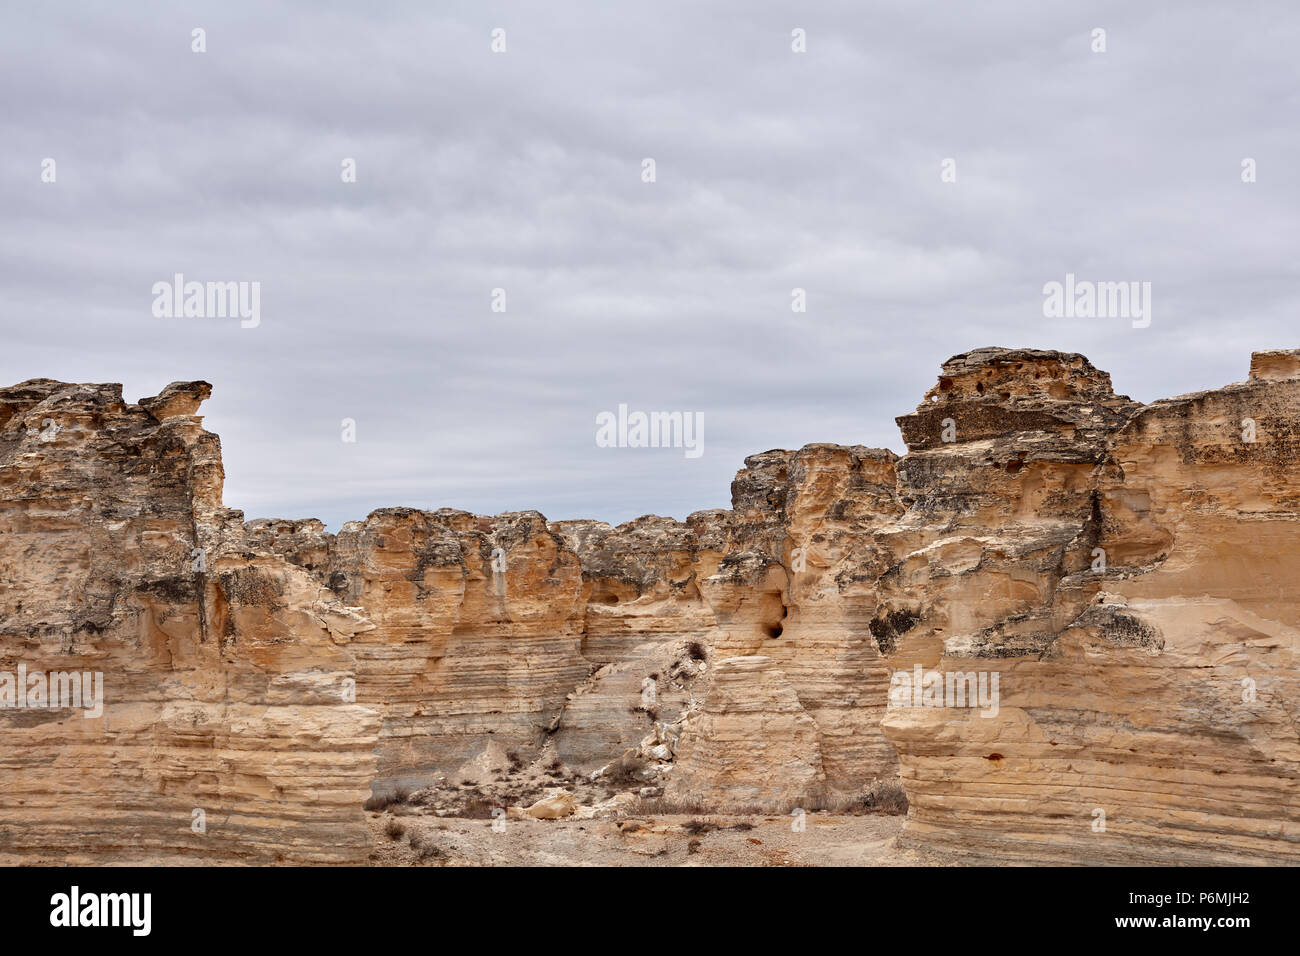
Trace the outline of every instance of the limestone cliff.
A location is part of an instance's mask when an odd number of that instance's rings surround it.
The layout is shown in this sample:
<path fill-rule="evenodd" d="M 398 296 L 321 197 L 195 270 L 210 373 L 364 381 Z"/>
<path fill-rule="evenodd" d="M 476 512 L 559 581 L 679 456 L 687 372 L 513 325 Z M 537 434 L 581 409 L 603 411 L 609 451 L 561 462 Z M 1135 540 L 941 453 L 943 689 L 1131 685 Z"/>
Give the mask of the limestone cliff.
<path fill-rule="evenodd" d="M 220 444 L 195 415 L 208 385 L 179 382 L 155 398 L 125 404 L 117 386 L 32 381 L 0 391 L 0 671 L 102 671 L 105 705 L 99 718 L 68 709 L 0 708 L 0 860 L 155 859 L 357 861 L 366 853 L 360 806 L 368 794 L 447 781 L 472 761 L 553 759 L 588 776 L 630 766 L 671 805 L 703 809 L 784 809 L 852 803 L 873 780 L 901 775 L 910 803 L 906 842 L 979 860 L 1122 862 L 1295 861 L 1300 855 L 1300 720 L 1297 716 L 1297 549 L 1300 351 L 1255 353 L 1248 382 L 1143 406 L 1113 392 L 1109 376 L 1078 354 L 983 348 L 950 358 L 917 410 L 898 419 L 908 453 L 820 444 L 750 456 L 732 484 L 732 508 L 621 524 L 385 507 L 331 535 L 318 520 L 251 520 L 222 506 Z"/>
<path fill-rule="evenodd" d="M 940 383 L 941 408 L 957 422 L 958 442 L 941 449 L 931 442 L 921 413 L 904 424 L 904 435 L 975 490 L 924 520 L 929 532 L 898 549 L 903 566 L 942 551 L 943 584 L 908 579 L 921 620 L 902 642 L 908 656 L 944 671 L 1000 671 L 1001 702 L 996 718 L 945 708 L 897 708 L 885 720 L 886 733 L 899 749 L 911 805 L 906 838 L 990 859 L 1104 862 L 1250 862 L 1300 859 L 1300 722 L 1296 721 L 1298 601 L 1292 587 L 1300 552 L 1296 443 L 1300 412 L 1300 352 L 1256 353 L 1248 382 L 1138 407 L 1118 406 L 1104 395 L 1079 395 L 1071 429 L 1048 447 L 1039 420 L 1026 418 L 1017 395 L 1000 396 L 1007 413 L 989 424 L 988 403 Z M 995 393 L 1000 366 L 975 373 L 975 384 Z"/>
<path fill-rule="evenodd" d="M 0 391 L 0 674 L 12 679 L 21 671 L 33 679 L 32 687 L 13 687 L 0 708 L 0 861 L 104 862 L 189 858 L 203 862 L 327 862 L 364 860 L 368 840 L 360 807 L 373 775 L 379 716 L 350 699 L 356 669 L 351 642 L 370 625 L 306 573 L 268 552 L 249 549 L 238 512 L 222 508 L 220 444 L 194 413 L 211 388 L 202 382 L 172 384 L 161 395 L 129 405 L 117 385 L 71 385 L 35 379 Z M 69 697 L 64 708 L 33 695 L 47 674 L 101 674 L 100 713 Z"/>

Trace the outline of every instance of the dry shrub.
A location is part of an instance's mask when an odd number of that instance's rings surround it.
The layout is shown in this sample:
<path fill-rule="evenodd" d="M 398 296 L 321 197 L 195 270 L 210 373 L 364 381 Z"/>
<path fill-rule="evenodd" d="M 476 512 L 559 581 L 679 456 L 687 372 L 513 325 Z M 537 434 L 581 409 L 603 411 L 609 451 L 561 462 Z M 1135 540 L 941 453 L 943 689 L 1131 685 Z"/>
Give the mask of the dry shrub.
<path fill-rule="evenodd" d="M 638 773 L 648 765 L 648 761 L 636 756 L 633 751 L 628 750 L 619 758 L 601 778 L 602 782 L 615 787 L 635 785 L 643 782 Z"/>
<path fill-rule="evenodd" d="M 878 779 L 872 783 L 863 796 L 861 802 L 863 807 L 867 812 L 889 815 L 902 815 L 907 813 L 909 806 L 905 790 L 899 781 L 894 779 Z"/>
<path fill-rule="evenodd" d="M 697 815 L 715 812 L 713 808 L 704 806 L 702 802 L 694 800 L 684 801 L 675 801 L 660 797 L 654 797 L 640 798 L 636 808 L 636 813 L 652 815 Z"/>

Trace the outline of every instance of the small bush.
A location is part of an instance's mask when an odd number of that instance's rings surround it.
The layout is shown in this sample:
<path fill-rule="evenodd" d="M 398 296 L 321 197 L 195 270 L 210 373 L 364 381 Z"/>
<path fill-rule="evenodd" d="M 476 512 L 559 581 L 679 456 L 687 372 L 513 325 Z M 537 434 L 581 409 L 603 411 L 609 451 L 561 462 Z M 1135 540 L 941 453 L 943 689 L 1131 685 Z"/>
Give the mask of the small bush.
<path fill-rule="evenodd" d="M 619 760 L 613 763 L 602 779 L 604 783 L 614 787 L 624 787 L 643 782 L 637 774 L 647 766 L 647 761 L 635 756 L 634 752 L 628 750 Z"/>
<path fill-rule="evenodd" d="M 385 823 L 384 832 L 387 837 L 392 840 L 397 840 L 406 834 L 405 826 L 396 819 L 390 819 Z"/>
<path fill-rule="evenodd" d="M 702 644 L 696 641 L 691 641 L 686 646 L 687 655 L 693 660 L 698 661 L 705 661 L 707 656 L 705 649 Z"/>
<path fill-rule="evenodd" d="M 906 814 L 909 806 L 905 790 L 897 780 L 878 780 L 873 782 L 862 798 L 862 805 L 868 812 L 889 815 L 899 815 Z"/>

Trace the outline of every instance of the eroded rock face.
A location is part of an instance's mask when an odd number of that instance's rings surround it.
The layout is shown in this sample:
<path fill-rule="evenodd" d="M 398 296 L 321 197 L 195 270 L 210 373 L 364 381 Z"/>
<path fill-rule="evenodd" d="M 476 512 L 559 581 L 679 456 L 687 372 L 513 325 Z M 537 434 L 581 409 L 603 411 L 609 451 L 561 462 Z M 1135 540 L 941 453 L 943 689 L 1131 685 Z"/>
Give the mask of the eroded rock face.
<path fill-rule="evenodd" d="M 536 752 L 570 691 L 591 672 L 582 654 L 582 573 L 577 557 L 536 511 L 485 517 L 448 509 L 429 513 L 405 508 L 376 511 L 364 521 L 345 524 L 334 545 L 328 581 L 345 602 L 360 604 L 377 627 L 357 640 L 358 699 L 376 703 L 384 714 L 379 773 L 382 779 L 419 784 L 433 774 L 448 772 L 478 753 L 489 740 L 506 749 Z"/>
<path fill-rule="evenodd" d="M 755 655 L 722 659 L 715 668 L 708 697 L 701 711 L 688 717 L 680 751 L 681 765 L 673 773 L 667 787 L 667 798 L 685 807 L 729 809 L 792 809 L 823 796 L 826 784 L 818 727 L 784 673 L 770 658 Z"/>
<path fill-rule="evenodd" d="M 247 550 L 239 513 L 222 507 L 220 445 L 193 414 L 211 389 L 203 382 L 173 384 L 155 398 L 128 405 L 117 385 L 70 385 L 38 379 L 0 391 L 0 675 L 70 673 L 101 675 L 101 706 L 10 706 L 0 707 L 0 861 L 60 861 L 330 862 L 363 860 L 369 845 L 360 806 L 373 773 L 379 716 L 344 699 L 356 671 L 350 642 L 370 625 L 301 571 L 272 554 Z"/>
<path fill-rule="evenodd" d="M 601 522 L 579 521 L 554 522 L 551 527 L 568 542 L 581 561 L 584 582 L 582 655 L 592 668 L 591 677 L 574 688 L 555 724 L 557 755 L 569 765 L 593 772 L 626 751 L 637 749 L 656 723 L 675 724 L 704 683 L 707 656 L 716 632 L 716 619 L 700 591 L 699 581 L 722 557 L 700 540 L 689 524 L 649 515 L 614 528 Z"/>
<path fill-rule="evenodd" d="M 475 776 L 477 767 L 558 764 L 601 781 L 631 767 L 672 806 L 783 811 L 853 799 L 875 780 L 900 774 L 911 804 L 905 841 L 982 860 L 1117 862 L 1295 861 L 1300 852 L 1300 737 L 1296 629 L 1300 350 L 1255 353 L 1248 382 L 1143 406 L 1113 392 L 1109 377 L 1078 354 L 983 348 L 951 358 L 916 411 L 898 419 L 909 453 L 821 444 L 751 455 L 731 486 L 733 507 L 675 519 L 647 516 L 622 524 L 385 507 L 331 535 L 319 521 L 253 520 L 222 506 L 219 442 L 195 417 L 208 385 L 182 382 L 133 405 L 116 388 L 37 380 L 0 391 L 0 671 L 98 669 L 106 680 L 102 718 L 49 709 L 0 709 L 3 810 L 21 825 L 0 830 L 0 859 L 357 860 L 363 852 L 360 807 L 366 794 Z M 191 831 L 191 810 L 206 809 L 207 835 Z"/>
<path fill-rule="evenodd" d="M 1058 391 L 1057 401 L 1080 401 L 1081 407 L 1052 415 L 1069 429 L 1012 410 L 999 424 L 984 408 L 975 409 L 974 447 L 960 441 L 968 410 L 946 398 L 960 440 L 946 449 L 934 445 L 917 418 L 903 428 L 960 491 L 923 516 L 925 488 L 900 480 L 900 493 L 914 500 L 895 540 L 903 580 L 882 589 L 884 603 L 911 606 L 918 620 L 899 640 L 898 660 L 947 671 L 1000 673 L 1000 707 L 991 718 L 969 708 L 892 707 L 883 726 L 899 752 L 911 807 L 906 839 L 990 859 L 1104 862 L 1293 862 L 1300 854 L 1300 725 L 1296 719 L 1296 597 L 1287 584 L 1300 560 L 1295 455 L 1300 409 L 1300 353 L 1257 353 L 1248 382 L 1139 407 L 1118 404 L 1099 392 Z"/>

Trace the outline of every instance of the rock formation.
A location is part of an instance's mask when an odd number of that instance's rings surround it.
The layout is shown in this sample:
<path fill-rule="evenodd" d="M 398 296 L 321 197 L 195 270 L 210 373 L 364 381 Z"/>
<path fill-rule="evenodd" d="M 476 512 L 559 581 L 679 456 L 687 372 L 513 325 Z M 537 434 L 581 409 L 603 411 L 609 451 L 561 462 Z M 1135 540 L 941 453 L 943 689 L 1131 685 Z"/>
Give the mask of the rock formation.
<path fill-rule="evenodd" d="M 1036 400 L 997 384 L 1009 356 L 989 356 L 973 379 L 987 397 L 974 398 L 960 384 L 972 358 L 959 356 L 945 367 L 935 411 L 900 421 L 909 442 L 967 478 L 986 477 L 969 497 L 948 499 L 926 538 L 907 542 L 906 567 L 928 550 L 946 550 L 943 586 L 910 579 L 921 620 L 904 641 L 910 655 L 943 671 L 1000 670 L 1000 712 L 990 719 L 944 708 L 899 708 L 883 724 L 899 751 L 911 806 L 907 839 L 1001 860 L 1134 863 L 1295 861 L 1300 855 L 1300 723 L 1297 719 L 1297 596 L 1289 586 L 1300 559 L 1300 474 L 1295 465 L 1300 418 L 1300 351 L 1255 353 L 1248 382 L 1137 407 L 1117 404 L 1093 388 L 1047 386 L 1076 410 L 1059 410 L 1056 442 Z M 924 423 L 941 414 L 956 420 L 958 441 L 940 451 Z M 972 539 L 962 532 L 974 519 L 986 530 Z M 925 491 L 899 482 L 904 495 Z"/>
<path fill-rule="evenodd" d="M 356 667 L 350 642 L 371 625 L 307 574 L 266 550 L 251 550 L 238 512 L 222 507 L 220 444 L 194 413 L 211 388 L 202 382 L 172 384 L 157 397 L 128 405 L 117 385 L 73 385 L 35 379 L 0 391 L 0 815 L 0 860 L 90 862 L 191 858 L 203 862 L 329 862 L 364 859 L 369 843 L 360 807 L 374 773 L 379 714 L 349 700 Z M 84 706 L 52 707 L 12 680 L 19 674 L 101 674 L 101 713 Z"/>
<path fill-rule="evenodd" d="M 548 521 L 534 511 L 493 516 L 385 507 L 331 535 L 319 521 L 250 520 L 222 505 L 220 444 L 195 415 L 210 386 L 184 382 L 130 405 L 117 387 L 34 380 L 0 391 L 0 762 L 0 861 L 145 860 L 355 862 L 366 859 L 365 797 L 467 775 L 478 765 L 552 761 L 594 778 L 628 772 L 673 807 L 784 810 L 850 803 L 875 781 L 901 775 L 911 807 L 903 839 L 917 847 L 984 861 L 1174 862 L 1295 861 L 1300 855 L 1300 727 L 1296 600 L 1300 351 L 1255 353 L 1247 382 L 1143 406 L 1113 392 L 1110 379 L 1079 354 L 984 348 L 950 358 L 916 411 L 898 419 L 908 453 L 820 444 L 750 456 L 732 484 L 732 509 L 626 522 Z M 102 672 L 104 711 L 5 706 L 3 674 Z M 557 788 L 530 815 L 592 815 Z"/>

